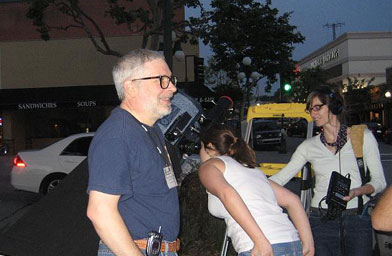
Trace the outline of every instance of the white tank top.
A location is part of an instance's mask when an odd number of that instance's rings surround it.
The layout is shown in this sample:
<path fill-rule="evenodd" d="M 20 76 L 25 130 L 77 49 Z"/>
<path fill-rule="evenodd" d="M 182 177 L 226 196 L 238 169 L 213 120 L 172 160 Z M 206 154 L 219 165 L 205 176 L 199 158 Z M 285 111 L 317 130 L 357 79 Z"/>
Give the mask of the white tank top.
<path fill-rule="evenodd" d="M 225 169 L 224 176 L 226 180 L 239 194 L 247 206 L 250 212 L 255 219 L 262 231 L 271 244 L 290 242 L 299 240 L 298 233 L 294 226 L 278 204 L 273 190 L 265 174 L 259 168 L 247 168 L 230 157 L 224 156 L 219 157 L 225 164 Z M 228 234 L 232 241 L 234 249 L 239 253 L 253 249 L 253 242 L 237 222 L 231 216 L 226 210 L 224 206 L 217 197 L 207 192 L 208 194 L 208 209 L 211 214 L 219 218 L 224 218 L 228 229 Z"/>

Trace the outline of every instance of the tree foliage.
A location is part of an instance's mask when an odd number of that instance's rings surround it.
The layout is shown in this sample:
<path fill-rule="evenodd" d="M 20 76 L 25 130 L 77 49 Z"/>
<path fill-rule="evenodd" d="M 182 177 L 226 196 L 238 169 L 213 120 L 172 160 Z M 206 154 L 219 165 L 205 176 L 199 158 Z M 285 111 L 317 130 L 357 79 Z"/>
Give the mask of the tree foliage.
<path fill-rule="evenodd" d="M 190 18 L 192 32 L 203 40 L 204 44 L 208 44 L 212 49 L 214 61 L 211 68 L 216 71 L 224 70 L 232 81 L 237 81 L 242 85 L 243 97 L 240 113 L 240 119 L 243 118 L 245 106 L 249 103 L 253 89 L 257 84 L 258 80 L 265 78 L 267 84 L 266 91 L 270 91 L 272 83 L 276 82 L 276 74 L 283 72 L 287 72 L 288 67 L 293 68 L 292 53 L 294 48 L 294 44 L 303 42 L 304 38 L 299 32 L 296 32 L 296 27 L 289 24 L 289 21 L 291 13 L 283 13 L 280 17 L 277 9 L 271 7 L 271 1 L 267 0 L 265 4 L 260 3 L 252 0 L 211 0 L 212 11 L 202 11 L 200 18 Z M 259 78 L 255 79 L 248 79 L 243 83 L 237 80 L 237 76 L 240 71 L 245 71 L 249 78 L 251 73 L 255 71 L 260 74 Z M 239 64 L 245 56 L 250 57 L 252 61 L 251 66 L 241 67 Z"/>
<path fill-rule="evenodd" d="M 292 89 L 290 93 L 290 97 L 292 102 L 297 102 L 302 103 L 306 102 L 307 97 L 312 90 L 321 85 L 327 85 L 327 74 L 319 67 L 308 69 L 303 71 L 296 74 L 295 78 L 293 78 Z"/>
<path fill-rule="evenodd" d="M 365 78 L 361 79 L 349 77 L 347 79 L 347 84 L 344 84 L 342 89 L 343 89 L 346 106 L 347 121 L 349 125 L 362 123 L 367 121 L 368 113 L 368 109 L 371 104 L 371 100 L 370 89 L 373 85 L 372 84 L 375 78 L 374 77 L 369 79 Z"/>
<path fill-rule="evenodd" d="M 205 67 L 205 85 L 215 91 L 217 97 L 221 96 L 226 95 L 233 99 L 235 101 L 242 99 L 242 91 L 238 84 L 229 77 L 227 73 L 223 70 L 216 71 L 211 67 L 214 66 L 215 59 L 213 57 L 208 59 L 207 64 Z"/>
<path fill-rule="evenodd" d="M 375 77 L 369 78 L 371 79 L 366 78 L 360 79 L 357 77 L 347 77 L 348 84 L 343 84 L 343 88 L 342 88 L 344 92 L 354 92 L 359 89 L 364 89 L 372 86 L 372 83 L 375 79 Z"/>
<path fill-rule="evenodd" d="M 26 17 L 33 20 L 33 24 L 35 25 L 43 40 L 50 40 L 50 35 L 52 31 L 57 30 L 67 31 L 71 29 L 78 29 L 83 30 L 96 49 L 101 53 L 107 55 L 120 56 L 123 54 L 112 48 L 107 41 L 106 36 L 100 27 L 104 24 L 99 24 L 87 11 L 82 8 L 78 0 L 33 0 L 29 2 L 29 6 Z M 137 7 L 133 4 L 133 0 L 107 0 L 108 8 L 101 16 L 110 16 L 117 25 L 125 24 L 131 34 L 141 33 L 143 37 L 141 48 L 148 48 L 157 50 L 159 46 L 159 35 L 163 35 L 163 22 L 164 0 L 146 0 L 148 7 L 147 9 Z M 184 41 L 188 39 L 195 43 L 195 39 L 185 32 L 188 22 L 182 21 L 173 24 L 173 30 L 177 32 L 181 36 L 181 40 Z M 183 6 L 194 7 L 200 5 L 199 0 L 175 0 L 173 4 L 173 9 L 185 7 Z M 59 27 L 57 21 L 48 19 L 48 12 L 57 12 L 66 18 L 61 21 L 70 20 Z M 149 39 L 151 39 L 151 44 L 147 46 Z"/>
<path fill-rule="evenodd" d="M 193 30 L 203 41 L 211 47 L 215 61 L 213 68 L 215 71 L 222 70 L 226 71 L 229 77 L 235 81 L 237 76 L 238 70 L 237 63 L 241 63 L 243 57 L 247 56 L 252 59 L 252 71 L 258 71 L 263 77 L 267 77 L 269 85 L 276 81 L 276 74 L 282 71 L 287 65 L 283 66 L 283 63 L 292 62 L 292 58 L 293 44 L 302 43 L 305 38 L 298 32 L 296 32 L 296 27 L 289 24 L 289 21 L 291 13 L 285 13 L 279 17 L 277 8 L 271 8 L 271 1 L 268 1 L 264 4 L 250 0 L 211 0 L 212 11 L 203 11 L 200 18 L 190 18 L 190 23 L 195 30 Z"/>

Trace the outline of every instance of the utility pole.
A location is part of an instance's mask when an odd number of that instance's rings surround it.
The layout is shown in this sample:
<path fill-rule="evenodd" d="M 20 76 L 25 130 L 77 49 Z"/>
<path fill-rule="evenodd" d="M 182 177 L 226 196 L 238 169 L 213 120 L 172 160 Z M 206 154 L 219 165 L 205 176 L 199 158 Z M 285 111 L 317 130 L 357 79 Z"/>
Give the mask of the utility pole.
<path fill-rule="evenodd" d="M 172 50 L 173 52 L 172 45 L 172 19 L 173 11 L 172 0 L 165 0 L 164 3 L 164 14 L 163 12 L 164 24 L 164 55 L 167 63 L 170 69 L 172 69 L 172 57 L 173 55 Z"/>
<path fill-rule="evenodd" d="M 330 23 L 325 24 L 324 27 L 331 28 L 332 28 L 333 32 L 333 40 L 337 39 L 336 38 L 336 28 L 339 27 L 346 25 L 342 22 L 335 22 L 337 23 L 328 24 Z"/>

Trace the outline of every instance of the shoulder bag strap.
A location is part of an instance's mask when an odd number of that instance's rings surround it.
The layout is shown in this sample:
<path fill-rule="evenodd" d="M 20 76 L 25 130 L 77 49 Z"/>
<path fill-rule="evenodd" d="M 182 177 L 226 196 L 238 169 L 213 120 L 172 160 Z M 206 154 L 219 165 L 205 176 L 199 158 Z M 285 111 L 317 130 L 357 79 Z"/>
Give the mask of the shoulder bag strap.
<path fill-rule="evenodd" d="M 364 135 L 364 130 L 366 129 L 366 125 L 355 125 L 351 127 L 351 132 L 350 137 L 359 170 L 362 183 L 362 185 L 366 184 L 370 179 L 369 180 L 369 175 L 366 169 L 363 158 Z M 358 214 L 361 214 L 363 210 L 363 200 L 362 195 L 358 197 Z"/>

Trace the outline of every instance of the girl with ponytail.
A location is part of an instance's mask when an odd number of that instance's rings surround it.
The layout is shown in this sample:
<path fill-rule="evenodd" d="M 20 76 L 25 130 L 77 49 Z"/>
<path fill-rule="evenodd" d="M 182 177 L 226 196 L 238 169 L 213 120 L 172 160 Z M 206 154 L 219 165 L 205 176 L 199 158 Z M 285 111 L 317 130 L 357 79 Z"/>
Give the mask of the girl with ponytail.
<path fill-rule="evenodd" d="M 268 179 L 260 169 L 256 168 L 256 157 L 254 151 L 238 136 L 227 126 L 216 124 L 203 131 L 201 135 L 201 145 L 200 156 L 202 164 L 199 169 L 199 176 L 202 183 L 207 190 L 208 196 L 208 207 L 211 214 L 219 218 L 224 218 L 228 229 L 228 233 L 239 256 L 274 255 L 314 255 L 314 248 L 313 239 L 307 216 L 297 195 Z M 291 219 L 283 211 L 281 207 L 285 207 Z"/>

